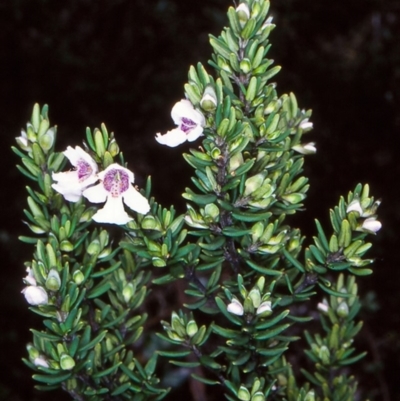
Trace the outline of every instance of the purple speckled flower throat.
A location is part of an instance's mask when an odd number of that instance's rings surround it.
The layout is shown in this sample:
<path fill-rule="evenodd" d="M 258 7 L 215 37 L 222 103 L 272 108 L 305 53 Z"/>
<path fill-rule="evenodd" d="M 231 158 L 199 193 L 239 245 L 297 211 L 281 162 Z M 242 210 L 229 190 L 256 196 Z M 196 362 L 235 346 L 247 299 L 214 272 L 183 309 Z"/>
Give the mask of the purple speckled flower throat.
<path fill-rule="evenodd" d="M 87 179 L 93 174 L 93 170 L 89 163 L 88 163 L 82 159 L 78 161 L 77 166 L 77 171 L 79 182 L 85 181 Z"/>
<path fill-rule="evenodd" d="M 182 122 L 180 128 L 186 134 L 190 133 L 190 131 L 197 127 L 197 124 L 193 121 L 190 119 L 186 118 L 182 118 Z"/>
<path fill-rule="evenodd" d="M 112 197 L 118 197 L 124 192 L 128 190 L 130 182 L 128 174 L 124 171 L 119 169 L 112 169 L 108 171 L 104 177 L 103 184 L 105 189 L 110 193 Z"/>

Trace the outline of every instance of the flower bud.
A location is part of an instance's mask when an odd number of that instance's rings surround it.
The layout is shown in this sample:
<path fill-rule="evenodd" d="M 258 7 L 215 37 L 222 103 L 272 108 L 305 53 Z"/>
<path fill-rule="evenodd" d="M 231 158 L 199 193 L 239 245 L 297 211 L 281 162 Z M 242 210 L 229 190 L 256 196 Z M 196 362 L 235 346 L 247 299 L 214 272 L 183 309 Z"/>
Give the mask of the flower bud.
<path fill-rule="evenodd" d="M 261 302 L 261 296 L 260 292 L 258 288 L 253 288 L 249 293 L 248 297 L 250 298 L 254 307 L 254 308 L 258 308 L 260 306 Z"/>
<path fill-rule="evenodd" d="M 211 85 L 207 85 L 204 92 L 202 99 L 200 101 L 200 105 L 205 111 L 210 112 L 214 111 L 216 109 L 217 105 L 217 97 L 214 89 Z"/>
<path fill-rule="evenodd" d="M 240 69 L 244 74 L 248 74 L 251 71 L 252 67 L 250 59 L 246 58 L 244 58 L 240 63 Z"/>
<path fill-rule="evenodd" d="M 193 337 L 198 331 L 198 327 L 195 321 L 193 320 L 191 320 L 187 323 L 186 328 L 186 332 L 189 337 Z"/>
<path fill-rule="evenodd" d="M 21 136 L 15 138 L 17 143 L 21 149 L 27 152 L 31 151 L 31 146 L 30 146 L 26 132 L 23 130 L 21 130 Z"/>
<path fill-rule="evenodd" d="M 122 294 L 125 302 L 128 303 L 134 294 L 134 287 L 132 283 L 127 283 L 129 284 L 125 285 L 122 291 Z"/>
<path fill-rule="evenodd" d="M 38 350 L 31 344 L 27 344 L 26 348 L 29 354 L 29 358 L 32 360 L 36 358 L 40 355 Z"/>
<path fill-rule="evenodd" d="M 336 311 L 339 317 L 344 318 L 348 316 L 349 312 L 349 307 L 347 303 L 348 302 L 342 301 L 338 306 Z"/>
<path fill-rule="evenodd" d="M 74 246 L 70 241 L 66 240 L 62 240 L 60 244 L 60 250 L 62 250 L 64 252 L 71 252 L 74 248 Z"/>
<path fill-rule="evenodd" d="M 155 217 L 151 215 L 146 215 L 143 219 L 141 223 L 141 227 L 144 229 L 151 230 L 156 230 L 160 231 L 161 230 L 161 226 Z"/>
<path fill-rule="evenodd" d="M 120 150 L 118 145 L 115 139 L 113 137 L 109 143 L 108 150 L 112 157 L 114 157 L 118 154 Z"/>
<path fill-rule="evenodd" d="M 73 279 L 76 284 L 79 285 L 84 281 L 84 275 L 80 270 L 76 270 L 73 274 Z"/>
<path fill-rule="evenodd" d="M 243 315 L 244 311 L 243 305 L 235 298 L 232 298 L 231 302 L 227 307 L 227 311 L 231 313 L 236 315 L 241 316 Z"/>
<path fill-rule="evenodd" d="M 40 356 L 37 357 L 33 359 L 33 364 L 38 367 L 43 367 L 48 368 L 49 366 L 49 365 L 45 357 L 40 355 Z"/>
<path fill-rule="evenodd" d="M 171 318 L 171 324 L 172 328 L 179 336 L 183 338 L 186 334 L 186 330 L 184 326 L 183 321 L 176 312 L 173 312 Z"/>
<path fill-rule="evenodd" d="M 324 365 L 329 365 L 330 363 L 330 352 L 327 346 L 323 344 L 319 350 L 319 351 L 318 355 Z"/>
<path fill-rule="evenodd" d="M 375 233 L 381 229 L 382 225 L 377 219 L 373 217 L 369 217 L 363 221 L 361 228 L 361 230 L 366 231 L 371 233 Z"/>
<path fill-rule="evenodd" d="M 32 285 L 24 288 L 22 291 L 28 303 L 35 306 L 38 305 L 44 305 L 48 304 L 48 295 L 44 288 L 40 286 L 32 286 Z"/>
<path fill-rule="evenodd" d="M 315 142 L 311 142 L 306 144 L 301 144 L 293 146 L 291 148 L 299 153 L 307 155 L 308 154 L 315 154 L 317 150 L 315 146 Z"/>
<path fill-rule="evenodd" d="M 318 302 L 317 309 L 322 313 L 327 314 L 329 310 L 329 305 L 325 302 L 320 302 L 319 304 Z"/>
<path fill-rule="evenodd" d="M 252 395 L 251 400 L 252 401 L 265 401 L 265 397 L 263 393 L 261 391 L 257 391 L 256 393 Z"/>
<path fill-rule="evenodd" d="M 49 153 L 48 152 L 53 146 L 55 138 L 55 127 L 51 127 L 53 128 L 48 129 L 43 135 L 39 137 L 38 142 L 40 146 L 45 153 Z"/>
<path fill-rule="evenodd" d="M 308 121 L 310 120 L 307 118 L 304 119 L 304 120 L 300 122 L 299 127 L 300 128 L 304 131 L 307 131 L 312 129 L 313 127 L 313 123 Z"/>
<path fill-rule="evenodd" d="M 87 249 L 87 253 L 90 255 L 95 255 L 100 253 L 101 249 L 100 241 L 98 239 L 94 239 L 89 245 Z"/>
<path fill-rule="evenodd" d="M 75 363 L 74 359 L 70 356 L 66 354 L 62 354 L 60 358 L 60 366 L 62 370 L 71 370 L 74 368 L 75 364 Z"/>
<path fill-rule="evenodd" d="M 206 216 L 211 217 L 212 220 L 216 220 L 219 216 L 220 212 L 218 207 L 214 204 L 207 204 L 204 211 Z"/>
<path fill-rule="evenodd" d="M 246 3 L 241 3 L 236 9 L 237 14 L 242 28 L 250 17 L 250 12 L 248 7 Z"/>
<path fill-rule="evenodd" d="M 247 388 L 242 385 L 243 386 L 240 386 L 237 397 L 242 401 L 249 401 L 251 397 L 250 394 L 250 393 Z"/>
<path fill-rule="evenodd" d="M 245 182 L 245 187 L 244 196 L 248 196 L 250 195 L 256 190 L 261 187 L 262 183 L 264 182 L 265 174 L 261 173 L 255 175 L 248 178 Z"/>
<path fill-rule="evenodd" d="M 60 276 L 57 270 L 53 269 L 51 269 L 48 274 L 45 284 L 46 288 L 51 291 L 58 291 L 61 285 L 61 281 Z"/>
<path fill-rule="evenodd" d="M 360 217 L 363 213 L 363 209 L 362 209 L 360 201 L 357 199 L 353 199 L 348 205 L 346 211 L 347 215 L 348 214 L 351 212 L 357 212 Z"/>
<path fill-rule="evenodd" d="M 256 314 L 261 317 L 265 317 L 271 314 L 272 312 L 272 305 L 271 301 L 263 301 L 259 306 L 256 311 Z"/>
<path fill-rule="evenodd" d="M 37 285 L 33 270 L 29 267 L 27 267 L 26 272 L 28 273 L 26 277 L 24 278 L 24 282 L 32 286 L 36 286 Z"/>

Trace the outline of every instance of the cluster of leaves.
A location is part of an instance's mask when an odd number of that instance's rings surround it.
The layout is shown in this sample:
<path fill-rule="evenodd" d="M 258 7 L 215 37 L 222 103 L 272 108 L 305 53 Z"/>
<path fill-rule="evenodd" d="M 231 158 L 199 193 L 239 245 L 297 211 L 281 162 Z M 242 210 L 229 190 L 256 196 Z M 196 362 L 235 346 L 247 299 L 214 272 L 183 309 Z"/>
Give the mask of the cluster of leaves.
<path fill-rule="evenodd" d="M 28 345 L 29 358 L 23 362 L 40 373 L 34 375 L 34 379 L 42 383 L 37 388 L 47 390 L 61 387 L 75 399 L 101 400 L 106 399 L 118 399 L 122 393 L 131 399 L 159 399 L 167 392 L 160 388 L 154 373 L 157 357 L 156 353 L 143 367 L 142 362 L 135 358 L 133 347 L 140 339 L 147 316 L 140 308 L 148 293 L 147 284 L 150 278 L 146 262 L 141 258 L 115 245 L 108 231 L 91 225 L 91 218 L 96 208 L 86 206 L 82 200 L 76 203 L 67 202 L 52 187 L 51 174 L 60 170 L 66 163 L 63 153 L 54 152 L 55 135 L 56 127 L 50 128 L 46 105 L 41 110 L 35 105 L 31 119 L 18 142 L 25 152 L 13 148 L 16 154 L 21 157 L 22 165 L 18 167 L 21 172 L 35 182 L 36 189 L 27 188 L 29 209 L 25 211 L 28 227 L 40 237 L 19 237 L 22 241 L 35 244 L 34 260 L 26 263 L 29 272 L 27 282 L 45 291 L 48 299 L 30 308 L 36 313 L 44 317 L 44 331 L 33 330 L 33 343 Z M 111 164 L 120 151 L 112 135 L 103 124 L 101 130 L 87 131 L 87 150 L 104 169 Z M 120 161 L 123 165 L 123 156 L 119 154 Z M 33 284 L 29 277 L 35 278 Z"/>
<path fill-rule="evenodd" d="M 68 203 L 52 189 L 51 173 L 61 171 L 65 156 L 54 151 L 55 128 L 49 128 L 47 109 L 35 107 L 26 131 L 18 141 L 22 150 L 14 149 L 22 161 L 21 172 L 36 182 L 36 190 L 28 188 L 28 225 L 40 238 L 21 237 L 24 241 L 36 244 L 34 260 L 28 263 L 39 286 L 46 290 L 49 302 L 31 308 L 44 317 L 44 331 L 33 331 L 34 339 L 30 345 L 28 365 L 39 372 L 33 377 L 50 389 L 62 386 L 75 399 L 161 399 L 167 392 L 154 374 L 158 355 L 170 358 L 173 365 L 188 368 L 202 368 L 203 374 L 191 375 L 207 385 L 222 385 L 228 400 L 261 401 L 271 398 L 293 401 L 330 400 L 354 400 L 356 381 L 341 368 L 357 361 L 363 354 L 355 355 L 351 343 L 362 325 L 354 322 L 360 307 L 355 277 L 372 273 L 366 266 L 373 260 L 362 258 L 371 245 L 365 241 L 366 236 L 377 231 L 375 212 L 379 203 L 369 196 L 369 187 L 359 185 L 331 211 L 331 233 L 329 239 L 318 220 L 313 244 L 306 247 L 300 230 L 289 225 L 286 217 L 302 209 L 309 185 L 302 173 L 304 154 L 315 152 L 314 144 L 302 144 L 302 137 L 311 127 L 311 112 L 299 109 L 294 93 L 278 96 L 275 83 L 270 80 L 279 70 L 267 56 L 270 46 L 268 38 L 274 26 L 268 15 L 269 2 L 265 0 L 248 0 L 228 10 L 229 25 L 218 38 L 211 36 L 213 77 L 202 64 L 190 68 L 185 92 L 192 105 L 205 116 L 204 139 L 200 147 L 183 156 L 194 171 L 194 189 L 186 188 L 183 196 L 188 202 L 186 215 L 176 215 L 174 208 L 164 209 L 151 200 L 151 211 L 144 216 L 139 214 L 110 240 L 111 233 L 94 225 L 90 219 L 97 210 L 83 199 L 76 203 Z M 166 334 L 157 334 L 169 348 L 156 352 L 145 365 L 133 352 L 150 334 L 143 328 L 147 316 L 143 311 L 149 285 L 169 285 L 178 280 L 185 280 L 190 301 L 185 306 L 188 311 L 172 312 L 171 322 L 162 322 Z M 304 370 L 304 380 L 298 380 L 285 356 L 296 339 L 291 327 L 309 322 L 310 301 L 318 289 L 331 298 L 320 303 L 321 319 L 324 335 L 305 333 L 310 349 L 306 354 L 314 365 L 312 372 Z M 118 156 L 124 162 L 114 138 L 102 125 L 101 130 L 87 131 L 86 151 L 105 169 Z M 149 180 L 144 195 L 150 197 Z M 300 315 L 298 304 L 307 306 Z"/>

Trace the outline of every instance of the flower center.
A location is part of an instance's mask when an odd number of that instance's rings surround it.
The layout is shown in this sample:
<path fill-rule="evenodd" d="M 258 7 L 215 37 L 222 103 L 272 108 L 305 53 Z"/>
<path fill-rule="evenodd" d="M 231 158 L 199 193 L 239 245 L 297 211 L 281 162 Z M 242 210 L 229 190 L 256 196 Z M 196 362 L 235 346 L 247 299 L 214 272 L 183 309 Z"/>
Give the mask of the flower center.
<path fill-rule="evenodd" d="M 88 163 L 82 159 L 78 161 L 77 166 L 77 170 L 79 182 L 85 181 L 87 179 L 93 174 L 93 170 L 89 163 Z"/>
<path fill-rule="evenodd" d="M 193 129 L 196 128 L 197 124 L 193 121 L 187 118 L 183 117 L 182 119 L 182 123 L 181 124 L 180 129 L 187 134 Z"/>
<path fill-rule="evenodd" d="M 130 184 L 128 175 L 125 171 L 117 169 L 112 169 L 107 172 L 104 178 L 103 183 L 105 189 L 110 193 L 112 197 L 118 197 L 129 188 L 129 184 Z"/>

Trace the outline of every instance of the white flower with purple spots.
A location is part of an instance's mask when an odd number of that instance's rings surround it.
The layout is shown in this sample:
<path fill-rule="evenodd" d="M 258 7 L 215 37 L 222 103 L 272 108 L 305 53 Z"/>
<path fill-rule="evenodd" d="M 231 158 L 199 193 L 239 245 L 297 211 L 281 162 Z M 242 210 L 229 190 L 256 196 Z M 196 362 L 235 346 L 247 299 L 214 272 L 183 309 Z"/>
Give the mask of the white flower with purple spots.
<path fill-rule="evenodd" d="M 131 185 L 134 181 L 134 177 L 133 172 L 115 163 L 109 166 L 103 171 L 98 174 L 98 178 L 100 179 L 100 183 L 83 191 L 83 196 L 93 203 L 99 203 L 106 202 L 103 208 L 97 211 L 92 217 L 94 221 L 101 223 L 108 223 L 122 225 L 127 223 L 133 219 L 125 212 L 123 203 L 133 210 L 141 214 L 145 214 L 151 209 L 148 200 L 142 195 Z"/>
<path fill-rule="evenodd" d="M 203 128 L 205 125 L 205 118 L 203 114 L 193 108 L 193 106 L 189 100 L 181 100 L 174 105 L 171 112 L 171 116 L 174 122 L 178 127 L 162 135 L 159 132 L 156 136 L 156 140 L 161 144 L 166 145 L 171 147 L 175 147 L 187 141 L 191 142 L 194 141 L 203 135 Z"/>
<path fill-rule="evenodd" d="M 52 177 L 55 182 L 52 186 L 56 191 L 63 195 L 65 199 L 71 202 L 77 202 L 80 198 L 84 189 L 98 180 L 97 176 L 98 166 L 92 157 L 77 145 L 75 148 L 68 146 L 67 150 L 63 152 L 64 154 L 75 168 L 75 169 L 67 172 L 53 173 Z"/>

